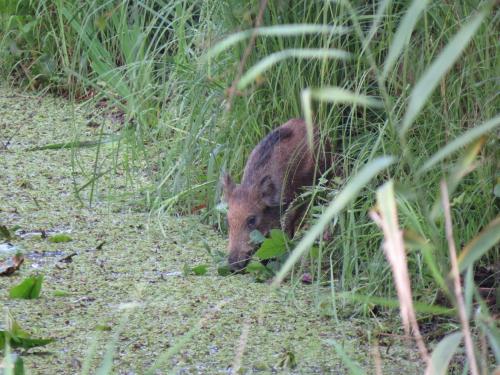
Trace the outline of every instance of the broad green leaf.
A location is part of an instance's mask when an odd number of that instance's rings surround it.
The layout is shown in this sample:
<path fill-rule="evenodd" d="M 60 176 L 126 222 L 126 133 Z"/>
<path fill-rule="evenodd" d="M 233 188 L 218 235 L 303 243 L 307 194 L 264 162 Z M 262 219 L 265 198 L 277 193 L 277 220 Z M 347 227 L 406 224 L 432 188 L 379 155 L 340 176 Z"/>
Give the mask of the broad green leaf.
<path fill-rule="evenodd" d="M 464 247 L 458 258 L 459 271 L 461 272 L 466 269 L 482 256 L 491 248 L 497 244 L 500 240 L 500 216 L 497 216 L 494 220 Z"/>
<path fill-rule="evenodd" d="M 229 276 L 231 273 L 231 271 L 228 265 L 222 265 L 217 268 L 217 272 L 219 276 L 224 276 L 222 277 Z"/>
<path fill-rule="evenodd" d="M 56 243 L 64 243 L 72 241 L 72 239 L 69 235 L 62 233 L 61 233 L 49 237 L 49 242 Z"/>
<path fill-rule="evenodd" d="M 287 49 L 273 53 L 265 57 L 252 67 L 243 75 L 238 83 L 237 88 L 241 91 L 259 76 L 276 64 L 281 61 L 290 58 L 313 59 L 349 59 L 352 55 L 346 51 L 335 49 Z"/>
<path fill-rule="evenodd" d="M 435 375 L 443 375 L 447 374 L 447 370 L 451 359 L 456 352 L 460 343 L 462 339 L 462 332 L 458 331 L 449 335 L 442 339 L 434 349 L 431 356 L 431 362 L 429 366 L 431 366 L 432 370 L 428 368 L 426 373 L 429 373 Z"/>
<path fill-rule="evenodd" d="M 250 232 L 250 242 L 255 245 L 259 245 L 263 243 L 266 239 L 266 237 L 258 230 L 254 230 Z"/>
<path fill-rule="evenodd" d="M 29 337 L 16 337 L 12 336 L 11 338 L 10 336 L 10 344 L 13 348 L 17 348 L 19 347 L 24 349 L 28 349 L 41 346 L 44 346 L 54 341 L 54 339 L 37 339 Z"/>
<path fill-rule="evenodd" d="M 112 327 L 108 325 L 99 324 L 94 327 L 94 329 L 97 331 L 104 331 L 102 332 L 111 331 L 112 329 Z"/>
<path fill-rule="evenodd" d="M 0 363 L 0 370 L 4 370 L 0 374 L 9 375 L 25 375 L 24 364 L 22 357 L 16 353 L 11 353 L 10 350 L 6 350 L 2 359 Z M 2 345 L 1 332 L 0 333 L 0 349 L 4 350 L 4 346 Z"/>
<path fill-rule="evenodd" d="M 349 356 L 344 350 L 341 345 L 337 343 L 337 341 L 333 339 L 328 339 L 323 341 L 327 342 L 325 343 L 332 345 L 335 349 L 336 353 L 338 354 L 349 371 L 350 374 L 359 375 L 363 375 L 366 373 L 360 365 L 358 364 L 352 359 Z"/>
<path fill-rule="evenodd" d="M 208 270 L 208 266 L 203 264 L 204 265 L 199 265 L 192 268 L 192 272 L 196 275 L 198 276 L 202 276 L 206 274 Z"/>
<path fill-rule="evenodd" d="M 326 88 L 314 89 L 311 90 L 311 97 L 318 100 L 327 102 L 347 104 L 358 105 L 369 107 L 383 107 L 383 103 L 378 99 L 360 94 L 355 93 L 351 91 L 338 87 L 324 87 Z"/>
<path fill-rule="evenodd" d="M 43 279 L 43 275 L 35 276 L 24 279 L 21 283 L 16 286 L 12 287 L 9 292 L 10 298 L 29 299 L 35 299 L 39 297 L 42 285 Z"/>
<path fill-rule="evenodd" d="M 405 46 L 408 45 L 414 28 L 419 19 L 421 14 L 428 4 L 428 0 L 414 0 L 406 12 L 400 23 L 390 47 L 384 66 L 382 74 L 383 78 L 385 79 L 395 63 Z"/>
<path fill-rule="evenodd" d="M 33 338 L 28 332 L 21 328 L 19 324 L 9 314 L 7 321 L 7 329 L 0 332 L 0 348 L 4 349 L 7 339 L 9 344 L 12 348 L 20 348 L 27 349 L 39 346 L 43 346 L 55 340 L 52 339 L 45 339 Z"/>
<path fill-rule="evenodd" d="M 270 238 L 266 238 L 259 249 L 255 254 L 260 260 L 265 260 L 282 255 L 287 251 L 287 246 L 286 248 L 287 240 L 286 236 L 281 230 L 275 229 L 270 230 Z"/>
<path fill-rule="evenodd" d="M 24 362 L 21 356 L 20 355 L 16 355 L 15 357 L 14 364 L 14 375 L 25 375 Z"/>
<path fill-rule="evenodd" d="M 297 36 L 311 34 L 346 34 L 350 29 L 346 27 L 340 26 L 321 25 L 313 24 L 291 24 L 289 25 L 282 25 L 263 27 L 246 30 L 232 34 L 216 44 L 215 46 L 210 49 L 206 55 L 207 58 L 215 56 L 234 45 L 250 37 L 254 34 L 258 36 L 278 36 L 282 37 L 291 36 Z"/>
<path fill-rule="evenodd" d="M 192 267 L 185 263 L 183 266 L 183 276 L 188 276 L 193 274 L 197 276 L 202 276 L 206 274 L 208 270 L 208 265 L 203 264 Z"/>
<path fill-rule="evenodd" d="M 61 290 L 55 290 L 53 293 L 54 296 L 57 297 L 64 297 L 72 295 L 70 294 L 72 293 L 67 291 Z"/>
<path fill-rule="evenodd" d="M 367 163 L 351 180 L 329 205 L 319 218 L 317 223 L 309 229 L 307 233 L 297 245 L 285 263 L 276 276 L 273 282 L 273 286 L 279 285 L 286 275 L 305 252 L 310 249 L 316 239 L 322 234 L 324 230 L 334 217 L 340 213 L 343 208 L 357 196 L 362 189 L 366 187 L 371 180 L 381 171 L 385 169 L 396 160 L 390 156 L 382 156 Z"/>
<path fill-rule="evenodd" d="M 455 62 L 461 54 L 487 15 L 487 11 L 482 11 L 475 15 L 452 39 L 446 46 L 436 59 L 427 69 L 417 83 L 412 91 L 408 107 L 404 117 L 400 131 L 401 135 L 405 134 L 423 107 L 429 97 L 445 74 Z M 417 0 L 415 1 L 424 3 L 424 0 Z"/>
<path fill-rule="evenodd" d="M 252 274 L 256 277 L 256 281 L 264 281 L 273 276 L 273 272 L 261 263 L 256 261 L 251 261 L 245 268 L 247 272 Z"/>
<path fill-rule="evenodd" d="M 8 316 L 8 320 L 7 324 L 8 328 L 8 332 L 7 333 L 11 336 L 13 336 L 21 338 L 26 338 L 30 337 L 30 334 L 21 327 L 14 319 L 9 313 Z"/>
<path fill-rule="evenodd" d="M 467 131 L 442 148 L 427 161 L 425 163 L 417 172 L 417 174 L 421 174 L 431 168 L 439 162 L 443 160 L 447 157 L 461 148 L 476 140 L 485 134 L 491 131 L 500 125 L 500 115 L 486 121 L 486 122 Z"/>
<path fill-rule="evenodd" d="M 319 259 L 320 252 L 319 251 L 319 247 L 317 246 L 312 246 L 310 250 L 310 256 L 314 259 Z"/>

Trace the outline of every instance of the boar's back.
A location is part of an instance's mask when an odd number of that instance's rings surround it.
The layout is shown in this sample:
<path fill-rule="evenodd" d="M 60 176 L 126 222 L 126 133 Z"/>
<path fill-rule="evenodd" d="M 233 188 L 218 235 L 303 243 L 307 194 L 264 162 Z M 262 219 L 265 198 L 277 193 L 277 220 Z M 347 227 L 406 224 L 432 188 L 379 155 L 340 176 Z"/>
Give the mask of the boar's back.
<path fill-rule="evenodd" d="M 258 157 L 253 168 L 258 169 L 263 168 L 270 159 L 272 153 L 277 143 L 292 136 L 293 132 L 291 128 L 280 128 L 282 127 L 276 129 L 265 137 L 258 145 L 256 148 L 258 152 Z"/>

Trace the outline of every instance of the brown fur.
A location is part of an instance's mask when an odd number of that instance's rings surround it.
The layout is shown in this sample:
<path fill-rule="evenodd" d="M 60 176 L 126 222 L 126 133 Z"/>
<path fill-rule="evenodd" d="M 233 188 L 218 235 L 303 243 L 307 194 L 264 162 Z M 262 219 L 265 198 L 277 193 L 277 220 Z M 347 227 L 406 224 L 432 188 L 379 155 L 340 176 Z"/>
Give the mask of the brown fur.
<path fill-rule="evenodd" d="M 229 207 L 228 215 L 229 231 L 229 263 L 232 270 L 238 270 L 244 267 L 256 249 L 250 242 L 250 232 L 256 229 L 266 236 L 272 228 L 281 228 L 280 220 L 282 215 L 302 187 L 314 184 L 315 180 L 329 167 L 328 157 L 329 149 L 319 152 L 319 142 L 316 130 L 314 134 L 314 153 L 307 144 L 307 130 L 305 122 L 300 119 L 292 119 L 269 134 L 255 147 L 248 159 L 240 185 L 235 184 L 227 174 L 223 177 L 224 195 Z M 296 210 L 288 213 L 284 225 L 284 229 L 289 236 L 293 235 L 299 220 L 302 215 L 302 210 Z M 322 155 L 317 159 L 316 154 Z"/>

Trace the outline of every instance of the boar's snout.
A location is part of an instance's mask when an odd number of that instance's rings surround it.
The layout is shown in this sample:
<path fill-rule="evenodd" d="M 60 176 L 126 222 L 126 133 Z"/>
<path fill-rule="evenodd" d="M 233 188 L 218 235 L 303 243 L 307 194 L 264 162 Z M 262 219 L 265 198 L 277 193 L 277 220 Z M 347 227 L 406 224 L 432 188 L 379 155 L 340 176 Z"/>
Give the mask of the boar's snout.
<path fill-rule="evenodd" d="M 244 269 L 246 265 L 247 265 L 249 261 L 249 257 L 245 256 L 240 258 L 239 254 L 230 254 L 228 258 L 229 267 L 232 272 L 238 272 Z"/>
<path fill-rule="evenodd" d="M 231 271 L 232 272 L 238 272 L 244 269 L 248 262 L 248 259 L 238 259 L 238 257 L 229 256 L 229 260 L 228 258 L 229 264 L 229 268 Z"/>

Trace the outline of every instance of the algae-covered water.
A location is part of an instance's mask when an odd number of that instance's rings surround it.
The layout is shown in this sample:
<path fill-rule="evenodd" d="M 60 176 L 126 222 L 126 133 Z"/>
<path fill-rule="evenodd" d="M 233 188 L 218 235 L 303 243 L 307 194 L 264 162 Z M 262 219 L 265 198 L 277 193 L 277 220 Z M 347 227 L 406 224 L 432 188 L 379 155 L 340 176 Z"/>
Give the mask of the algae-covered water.
<path fill-rule="evenodd" d="M 127 193 L 134 194 L 133 182 L 118 168 L 110 178 L 104 177 L 96 188 L 91 209 L 88 204 L 89 189 L 82 191 L 83 203 L 75 197 L 74 188 L 88 181 L 94 170 L 106 170 L 106 154 L 112 159 L 111 147 L 104 145 L 100 151 L 102 158 L 95 162 L 96 148 L 29 150 L 35 147 L 74 141 L 77 133 L 81 140 L 95 140 L 99 132 L 94 124 L 103 122 L 103 133 L 113 134 L 121 125 L 112 118 L 96 114 L 94 108 L 69 103 L 63 99 L 45 95 L 38 96 L 0 87 L 0 224 L 15 230 L 16 236 L 7 244 L 0 245 L 0 262 L 13 250 L 22 251 L 26 259 L 20 270 L 9 276 L 0 276 L 1 323 L 4 327 L 7 313 L 35 337 L 55 339 L 49 345 L 20 352 L 29 374 L 54 374 L 95 373 L 99 367 L 105 368 L 112 357 L 113 374 L 142 374 L 148 372 L 159 374 L 226 374 L 237 368 L 239 373 L 343 373 L 348 372 L 329 340 L 336 340 L 348 355 L 370 370 L 374 368 L 372 329 L 383 322 L 351 319 L 339 322 L 318 312 L 316 305 L 318 290 L 308 285 L 286 285 L 274 291 L 266 283 L 256 283 L 250 275 L 219 276 L 213 266 L 205 276 L 184 276 L 184 265 L 212 264 L 206 248 L 225 250 L 226 239 L 211 228 L 200 224 L 198 217 L 171 217 L 162 221 L 163 233 L 156 218 L 128 204 Z M 396 338 L 379 350 L 385 373 L 419 373 L 419 361 L 413 347 Z M 44 275 L 41 297 L 34 300 L 9 299 L 8 290 L 30 275 Z M 56 243 L 49 240 L 55 233 L 66 233 L 72 241 Z"/>

